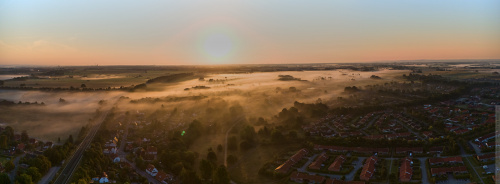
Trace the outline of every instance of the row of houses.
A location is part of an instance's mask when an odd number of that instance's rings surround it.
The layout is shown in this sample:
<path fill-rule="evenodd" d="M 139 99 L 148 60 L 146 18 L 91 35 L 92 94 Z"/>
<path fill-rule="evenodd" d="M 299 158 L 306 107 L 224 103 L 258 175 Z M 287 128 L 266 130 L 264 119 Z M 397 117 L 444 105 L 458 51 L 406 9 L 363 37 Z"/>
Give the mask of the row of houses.
<path fill-rule="evenodd" d="M 440 157 L 436 158 L 430 158 L 428 159 L 429 163 L 431 166 L 447 164 L 463 164 L 463 160 L 461 156 L 457 156 L 455 157 L 448 157 L 444 158 Z"/>
<path fill-rule="evenodd" d="M 372 157 L 367 158 L 364 165 L 363 166 L 360 176 L 360 179 L 365 181 L 369 181 L 371 179 L 375 172 L 376 168 L 375 167 L 376 162 L 377 164 L 378 158 L 374 156 L 370 156 Z"/>
<path fill-rule="evenodd" d="M 411 158 L 407 157 L 406 157 L 403 159 L 402 160 L 400 168 L 399 177 L 401 182 L 409 182 L 411 179 L 413 174 L 412 163 L 413 163 Z"/>
<path fill-rule="evenodd" d="M 391 149 L 387 148 L 376 148 L 354 147 L 333 146 L 321 145 L 314 145 L 314 150 L 322 151 L 339 152 L 343 153 L 348 152 L 368 153 L 369 154 L 375 153 L 382 154 L 389 154 Z M 426 153 L 422 147 L 399 147 L 395 148 L 395 154 L 412 153 Z M 433 154 L 438 153 L 442 153 L 444 148 L 442 147 L 433 147 L 429 148 L 428 153 L 432 153 Z"/>
<path fill-rule="evenodd" d="M 293 172 L 290 177 L 290 180 L 299 183 L 319 184 L 325 183 L 326 184 L 365 184 L 365 182 L 363 181 L 346 181 L 335 179 L 328 178 L 324 176 L 315 175 L 311 175 L 306 173 L 297 172 Z"/>
<path fill-rule="evenodd" d="M 438 176 L 448 174 L 463 174 L 468 173 L 466 166 L 457 166 L 455 167 L 447 167 L 435 168 L 431 168 L 431 175 L 434 176 Z"/>
<path fill-rule="evenodd" d="M 409 132 L 403 132 L 401 133 L 384 134 L 378 135 L 372 135 L 364 136 L 365 139 L 375 140 L 380 139 L 384 139 L 384 138 L 389 140 L 393 139 L 402 138 L 407 138 L 413 135 Z"/>
<path fill-rule="evenodd" d="M 487 154 L 479 155 L 476 156 L 477 160 L 482 162 L 486 162 L 490 161 L 495 160 L 496 156 L 496 153 L 491 153 Z"/>
<path fill-rule="evenodd" d="M 279 173 L 284 174 L 288 173 L 292 166 L 296 164 L 298 162 L 308 154 L 308 152 L 306 149 L 302 149 L 300 150 L 286 161 L 275 169 L 275 172 Z"/>
<path fill-rule="evenodd" d="M 353 152 L 370 154 L 374 153 L 383 154 L 389 154 L 390 150 L 389 148 L 377 148 L 357 147 L 350 147 L 336 146 L 316 145 L 314 146 L 314 150 L 324 151 L 337 152 L 343 153 L 348 152 Z"/>

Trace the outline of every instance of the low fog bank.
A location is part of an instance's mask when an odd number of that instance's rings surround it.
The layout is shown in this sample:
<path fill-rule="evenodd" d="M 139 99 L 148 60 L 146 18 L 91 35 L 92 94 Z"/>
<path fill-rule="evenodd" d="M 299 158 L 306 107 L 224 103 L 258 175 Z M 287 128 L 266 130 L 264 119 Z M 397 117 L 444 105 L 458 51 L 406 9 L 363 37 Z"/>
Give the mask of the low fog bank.
<path fill-rule="evenodd" d="M 269 118 L 275 115 L 283 109 L 292 106 L 295 101 L 306 103 L 312 103 L 320 101 L 327 104 L 331 100 L 343 95 L 343 89 L 347 86 L 362 86 L 393 81 L 408 71 L 398 70 L 388 70 L 369 72 L 365 72 L 345 70 L 332 70 L 334 71 L 275 72 L 232 74 L 221 74 L 207 75 L 203 78 L 168 84 L 148 84 L 147 90 L 136 92 L 112 91 L 84 92 L 57 92 L 35 91 L 0 90 L 0 100 L 14 101 L 16 105 L 0 106 L 0 123 L 14 127 L 18 131 L 27 130 L 29 135 L 53 141 L 59 137 L 65 138 L 70 134 L 76 135 L 82 126 L 86 125 L 99 106 L 99 101 L 104 100 L 114 103 L 118 98 L 123 97 L 117 105 L 122 111 L 139 112 L 144 112 L 150 115 L 154 113 L 163 113 L 157 117 L 161 117 L 168 122 L 188 122 L 194 119 L 214 120 L 232 106 L 241 106 L 247 118 L 253 118 L 260 117 Z M 279 75 L 289 75 L 301 80 L 279 80 Z M 44 105 L 18 105 L 18 101 L 44 103 Z M 175 111 L 179 113 L 174 120 L 170 114 Z M 371 75 L 377 75 L 382 79 L 371 79 Z"/>

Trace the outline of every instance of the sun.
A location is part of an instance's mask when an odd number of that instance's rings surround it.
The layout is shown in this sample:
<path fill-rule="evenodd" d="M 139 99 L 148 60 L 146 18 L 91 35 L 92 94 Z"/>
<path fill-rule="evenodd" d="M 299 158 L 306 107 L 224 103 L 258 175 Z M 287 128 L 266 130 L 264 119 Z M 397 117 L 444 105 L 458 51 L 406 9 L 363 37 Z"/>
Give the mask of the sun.
<path fill-rule="evenodd" d="M 222 33 L 217 33 L 213 34 L 210 34 L 203 42 L 203 48 L 204 52 L 210 56 L 216 58 L 221 59 L 229 55 L 230 53 L 233 49 L 233 42 L 229 36 Z"/>
<path fill-rule="evenodd" d="M 230 30 L 226 29 L 208 29 L 202 34 L 198 42 L 198 48 L 200 53 L 201 51 L 203 63 L 216 64 L 224 64 L 233 63 L 234 56 L 237 48 L 236 36 Z"/>

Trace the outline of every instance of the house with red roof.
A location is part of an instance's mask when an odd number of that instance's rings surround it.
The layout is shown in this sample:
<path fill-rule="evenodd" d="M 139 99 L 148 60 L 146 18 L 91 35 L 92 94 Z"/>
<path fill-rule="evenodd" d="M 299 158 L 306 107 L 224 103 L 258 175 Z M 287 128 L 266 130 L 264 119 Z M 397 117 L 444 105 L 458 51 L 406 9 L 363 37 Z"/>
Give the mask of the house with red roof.
<path fill-rule="evenodd" d="M 483 162 L 492 161 L 490 160 L 495 160 L 495 153 L 488 153 L 490 154 L 477 155 L 476 157 L 479 161 Z"/>
<path fill-rule="evenodd" d="M 412 159 L 407 157 L 406 157 L 402 160 L 399 175 L 400 181 L 403 182 L 409 182 L 411 179 L 413 173 L 412 164 Z"/>
<path fill-rule="evenodd" d="M 317 157 L 315 161 L 310 164 L 308 168 L 314 170 L 320 170 L 321 167 L 324 161 L 325 161 L 329 158 L 328 157 L 324 151 L 323 153 L 322 153 Z"/>
<path fill-rule="evenodd" d="M 437 176 L 447 174 L 459 174 L 468 173 L 468 171 L 466 167 L 464 166 L 458 166 L 456 167 L 447 167 L 435 168 L 431 168 L 431 175 L 433 176 Z"/>
<path fill-rule="evenodd" d="M 363 167 L 360 175 L 360 179 L 365 181 L 369 181 L 375 172 L 375 165 L 378 159 L 374 156 L 370 156 L 372 157 L 367 158 Z"/>
<path fill-rule="evenodd" d="M 291 180 L 298 183 L 303 183 L 305 182 L 311 184 L 320 184 L 324 182 L 325 181 L 325 177 L 323 176 L 314 175 L 310 175 L 306 173 L 297 172 L 293 172 L 290 177 L 290 181 Z"/>
<path fill-rule="evenodd" d="M 301 149 L 289 159 L 275 169 L 276 172 L 284 174 L 288 172 L 292 166 L 298 162 L 307 155 L 308 151 L 305 149 Z"/>
<path fill-rule="evenodd" d="M 429 158 L 429 164 L 434 166 L 435 165 L 441 165 L 447 163 L 452 163 L 450 164 L 459 163 L 463 164 L 463 161 L 461 156 L 455 156 L 457 157 L 453 157 L 441 158 L 442 157 L 434 158 Z"/>
<path fill-rule="evenodd" d="M 335 179 L 327 178 L 325 182 L 325 184 L 365 184 L 365 182 L 363 181 L 347 181 Z"/>
<path fill-rule="evenodd" d="M 342 168 L 342 164 L 344 163 L 346 159 L 344 155 L 339 155 L 341 156 L 337 156 L 333 163 L 329 166 L 328 170 L 331 171 L 333 171 L 340 172 Z"/>
<path fill-rule="evenodd" d="M 146 168 L 146 173 L 147 173 L 152 176 L 154 177 L 155 176 L 158 174 L 158 170 L 156 169 L 154 165 L 150 164 L 148 164 Z"/>

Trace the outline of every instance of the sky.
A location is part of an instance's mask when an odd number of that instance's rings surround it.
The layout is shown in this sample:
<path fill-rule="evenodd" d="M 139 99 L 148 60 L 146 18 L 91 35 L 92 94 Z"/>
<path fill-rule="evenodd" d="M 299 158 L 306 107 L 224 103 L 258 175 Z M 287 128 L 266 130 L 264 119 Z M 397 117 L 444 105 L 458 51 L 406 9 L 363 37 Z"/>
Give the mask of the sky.
<path fill-rule="evenodd" d="M 49 1 L 6 0 L 0 2 L 0 65 L 179 65 L 318 63 L 336 63 L 407 60 L 484 59 L 500 59 L 500 0 L 376 0 L 312 0 L 308 1 L 290 0 L 285 1 L 267 0 L 238 1 L 234 0 L 185 0 L 151 0 L 133 1 L 129 0 Z"/>

